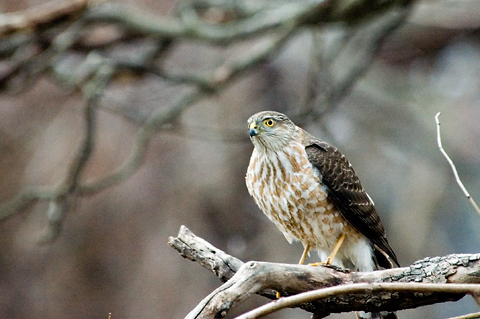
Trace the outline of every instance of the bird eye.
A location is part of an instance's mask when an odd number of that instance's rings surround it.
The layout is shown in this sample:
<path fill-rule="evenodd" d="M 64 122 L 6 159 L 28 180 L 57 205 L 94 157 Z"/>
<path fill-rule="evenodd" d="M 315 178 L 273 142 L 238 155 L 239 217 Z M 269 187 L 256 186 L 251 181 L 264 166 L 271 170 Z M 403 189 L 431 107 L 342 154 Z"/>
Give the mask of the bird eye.
<path fill-rule="evenodd" d="M 272 127 L 274 126 L 275 122 L 273 119 L 269 118 L 270 119 L 265 119 L 263 122 L 265 126 Z"/>

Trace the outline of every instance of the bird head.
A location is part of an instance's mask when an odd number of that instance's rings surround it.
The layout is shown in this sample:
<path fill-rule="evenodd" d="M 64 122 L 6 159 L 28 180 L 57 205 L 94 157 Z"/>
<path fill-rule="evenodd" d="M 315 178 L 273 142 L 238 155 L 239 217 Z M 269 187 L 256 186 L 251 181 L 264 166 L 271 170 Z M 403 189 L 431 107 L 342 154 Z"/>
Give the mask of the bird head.
<path fill-rule="evenodd" d="M 298 128 L 287 116 L 281 113 L 272 111 L 263 111 L 255 114 L 248 119 L 248 124 L 250 137 L 255 147 L 257 147 L 261 150 L 280 150 L 293 140 L 295 139 Z"/>

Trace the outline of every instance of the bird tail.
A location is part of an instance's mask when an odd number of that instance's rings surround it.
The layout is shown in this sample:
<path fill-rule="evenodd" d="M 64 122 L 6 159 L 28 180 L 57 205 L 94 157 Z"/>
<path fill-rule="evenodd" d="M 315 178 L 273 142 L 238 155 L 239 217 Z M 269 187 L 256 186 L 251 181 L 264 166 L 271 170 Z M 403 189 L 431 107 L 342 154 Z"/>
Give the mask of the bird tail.
<path fill-rule="evenodd" d="M 387 269 L 393 268 L 396 266 L 400 266 L 393 251 L 391 251 L 393 258 L 383 250 L 376 245 L 373 245 L 374 253 L 373 260 L 375 265 L 374 268 L 379 270 L 379 265 Z M 396 319 L 398 318 L 395 312 L 386 312 L 388 311 L 380 312 L 369 313 L 361 311 L 355 313 L 358 319 Z"/>
<path fill-rule="evenodd" d="M 397 316 L 395 312 L 382 312 L 368 313 L 361 311 L 355 313 L 358 319 L 397 319 Z"/>

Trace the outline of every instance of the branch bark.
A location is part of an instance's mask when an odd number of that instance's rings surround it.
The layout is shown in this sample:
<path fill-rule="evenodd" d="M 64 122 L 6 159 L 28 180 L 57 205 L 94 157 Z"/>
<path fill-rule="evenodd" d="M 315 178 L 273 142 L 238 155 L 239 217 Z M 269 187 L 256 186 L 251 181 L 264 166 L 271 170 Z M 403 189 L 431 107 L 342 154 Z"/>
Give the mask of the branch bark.
<path fill-rule="evenodd" d="M 456 301 L 468 294 L 478 298 L 480 291 L 480 254 L 458 254 L 422 259 L 407 267 L 369 272 L 354 272 L 333 267 L 313 267 L 305 265 L 293 265 L 251 261 L 244 263 L 220 250 L 204 240 L 196 236 L 186 227 L 182 226 L 177 237 L 170 237 L 169 244 L 184 257 L 200 264 L 214 273 L 225 283 L 206 297 L 188 314 L 187 318 L 214 318 L 223 317 L 235 306 L 254 294 L 260 294 L 275 300 L 274 290 L 282 292 L 282 296 L 292 297 L 282 298 L 246 314 L 241 318 L 255 318 L 285 307 L 300 307 L 314 314 L 317 319 L 332 313 L 356 311 L 394 311 L 449 301 Z"/>

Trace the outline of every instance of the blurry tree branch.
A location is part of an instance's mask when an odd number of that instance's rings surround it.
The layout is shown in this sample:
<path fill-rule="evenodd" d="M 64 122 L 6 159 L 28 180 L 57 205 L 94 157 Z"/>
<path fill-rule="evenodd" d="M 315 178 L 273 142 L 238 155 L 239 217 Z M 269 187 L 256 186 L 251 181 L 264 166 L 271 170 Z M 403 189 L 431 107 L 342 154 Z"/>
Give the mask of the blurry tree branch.
<path fill-rule="evenodd" d="M 224 317 L 232 308 L 245 300 L 253 294 L 261 294 L 274 301 L 238 317 L 243 319 L 259 317 L 286 307 L 300 307 L 314 314 L 314 318 L 320 318 L 332 313 L 356 311 L 391 311 L 412 308 L 442 302 L 459 300 L 468 293 L 478 300 L 480 293 L 480 254 L 460 254 L 422 259 L 407 267 L 369 272 L 352 272 L 337 268 L 257 262 L 252 261 L 244 263 L 220 250 L 204 240 L 196 236 L 183 225 L 177 237 L 170 237 L 169 244 L 184 257 L 199 263 L 219 277 L 224 284 L 202 300 L 190 313 L 186 318 L 213 318 Z M 284 298 L 276 299 L 274 291 L 281 291 Z"/>
<path fill-rule="evenodd" d="M 311 74 L 311 91 L 305 109 L 300 111 L 297 119 L 308 116 L 319 116 L 343 97 L 368 68 L 383 40 L 404 22 L 411 8 L 413 0 L 309 1 L 237 1 L 205 0 L 181 1 L 174 16 L 161 16 L 116 4 L 83 0 L 53 1 L 48 4 L 13 13 L 0 14 L 0 92 L 17 93 L 27 89 L 42 77 L 51 77 L 59 87 L 84 96 L 84 133 L 82 142 L 64 180 L 51 187 L 30 187 L 0 205 L 0 218 L 5 218 L 25 208 L 36 201 L 46 201 L 50 203 L 47 213 L 49 225 L 42 242 L 52 240 L 59 234 L 62 222 L 78 196 L 95 193 L 128 179 L 143 162 L 150 140 L 160 131 L 173 126 L 185 110 L 223 90 L 240 76 L 273 58 L 291 38 L 307 30 L 317 35 L 328 26 L 342 26 L 346 34 L 342 45 L 326 50 L 318 50 L 312 57 L 321 68 Z M 167 84 L 185 87 L 184 93 L 168 106 L 161 106 L 147 117 L 134 111 L 125 112 L 120 109 L 108 109 L 112 116 L 122 116 L 139 125 L 132 152 L 122 165 L 92 181 L 84 181 L 83 174 L 95 147 L 97 110 L 106 107 L 100 102 L 106 90 L 116 80 L 126 76 L 134 80 L 144 76 L 153 76 Z M 214 45 L 220 49 L 241 42 L 249 42 L 249 49 L 242 51 L 208 71 L 174 70 L 164 63 L 174 52 L 175 45 L 192 42 Z M 320 70 L 339 69 L 328 85 L 328 90 L 321 90 L 318 79 Z M 110 27 L 112 31 L 94 41 L 89 38 L 93 30 Z M 342 59 L 333 58 L 349 50 L 356 53 L 352 60 L 348 54 Z M 136 54 L 119 54 L 129 45 Z M 366 36 L 366 42 L 354 40 L 356 35 Z M 323 97 L 317 98 L 320 91 L 326 92 Z"/>
<path fill-rule="evenodd" d="M 70 1 L 53 1 L 48 3 L 24 10 L 23 12 L 13 13 L 4 13 L 0 15 L 0 36 L 4 36 L 15 32 L 36 29 L 46 24 L 50 24 L 54 21 L 65 18 L 83 11 L 88 7 L 89 0 L 72 0 Z"/>

